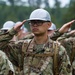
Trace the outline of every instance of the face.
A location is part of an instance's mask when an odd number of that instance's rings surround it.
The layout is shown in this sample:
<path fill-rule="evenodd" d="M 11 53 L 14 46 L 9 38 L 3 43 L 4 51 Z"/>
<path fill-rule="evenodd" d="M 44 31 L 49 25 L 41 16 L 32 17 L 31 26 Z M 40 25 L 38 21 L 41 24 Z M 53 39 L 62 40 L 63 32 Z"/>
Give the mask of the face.
<path fill-rule="evenodd" d="M 32 20 L 34 21 L 30 21 L 29 23 L 31 30 L 34 34 L 35 35 L 42 35 L 46 33 L 47 33 L 48 28 L 50 27 L 51 23 L 49 22 L 38 20 Z"/>

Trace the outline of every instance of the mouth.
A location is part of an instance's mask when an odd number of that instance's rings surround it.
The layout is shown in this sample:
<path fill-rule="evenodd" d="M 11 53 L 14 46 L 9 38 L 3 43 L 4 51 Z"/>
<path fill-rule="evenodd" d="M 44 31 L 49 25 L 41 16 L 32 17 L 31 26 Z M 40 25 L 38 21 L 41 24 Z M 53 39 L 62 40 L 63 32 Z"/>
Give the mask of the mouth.
<path fill-rule="evenodd" d="M 33 28 L 32 31 L 38 31 L 38 28 Z"/>

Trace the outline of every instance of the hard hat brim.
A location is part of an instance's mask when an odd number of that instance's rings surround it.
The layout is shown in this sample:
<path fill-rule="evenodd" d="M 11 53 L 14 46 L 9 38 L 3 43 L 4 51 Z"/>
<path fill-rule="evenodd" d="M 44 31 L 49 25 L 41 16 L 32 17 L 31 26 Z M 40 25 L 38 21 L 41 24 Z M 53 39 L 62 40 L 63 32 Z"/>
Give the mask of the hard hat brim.
<path fill-rule="evenodd" d="M 37 20 L 46 21 L 51 21 L 49 20 L 37 18 L 33 18 L 31 19 L 27 19 L 27 21 Z"/>

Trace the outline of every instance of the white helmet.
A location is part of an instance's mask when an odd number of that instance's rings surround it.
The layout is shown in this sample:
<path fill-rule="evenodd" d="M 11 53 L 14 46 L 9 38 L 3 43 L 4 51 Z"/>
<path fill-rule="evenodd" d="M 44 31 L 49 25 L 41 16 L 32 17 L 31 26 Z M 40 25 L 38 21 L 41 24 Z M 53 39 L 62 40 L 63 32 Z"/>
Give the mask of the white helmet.
<path fill-rule="evenodd" d="M 53 22 L 51 26 L 48 30 L 56 30 L 56 26 Z"/>
<path fill-rule="evenodd" d="M 16 24 L 12 21 L 7 21 L 3 24 L 3 28 L 0 30 L 8 30 L 14 27 L 15 25 Z"/>
<path fill-rule="evenodd" d="M 51 21 L 51 16 L 50 15 L 46 10 L 42 9 L 37 9 L 33 11 L 30 15 L 29 20 L 28 18 L 29 22 L 31 20 L 40 20 L 47 21 Z"/>

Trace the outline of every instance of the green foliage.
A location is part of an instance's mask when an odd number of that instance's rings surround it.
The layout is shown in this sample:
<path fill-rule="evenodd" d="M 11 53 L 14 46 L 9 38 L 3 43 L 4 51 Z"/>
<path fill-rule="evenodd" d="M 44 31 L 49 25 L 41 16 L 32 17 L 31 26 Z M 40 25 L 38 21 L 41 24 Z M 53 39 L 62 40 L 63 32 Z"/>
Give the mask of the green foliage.
<path fill-rule="evenodd" d="M 63 18 L 65 23 L 66 22 L 67 22 L 75 19 L 75 0 L 72 0 L 68 8 L 66 13 L 65 13 Z M 72 29 L 75 29 L 75 25 L 72 25 Z M 75 23 L 74 22 L 74 24 L 75 24 Z"/>

